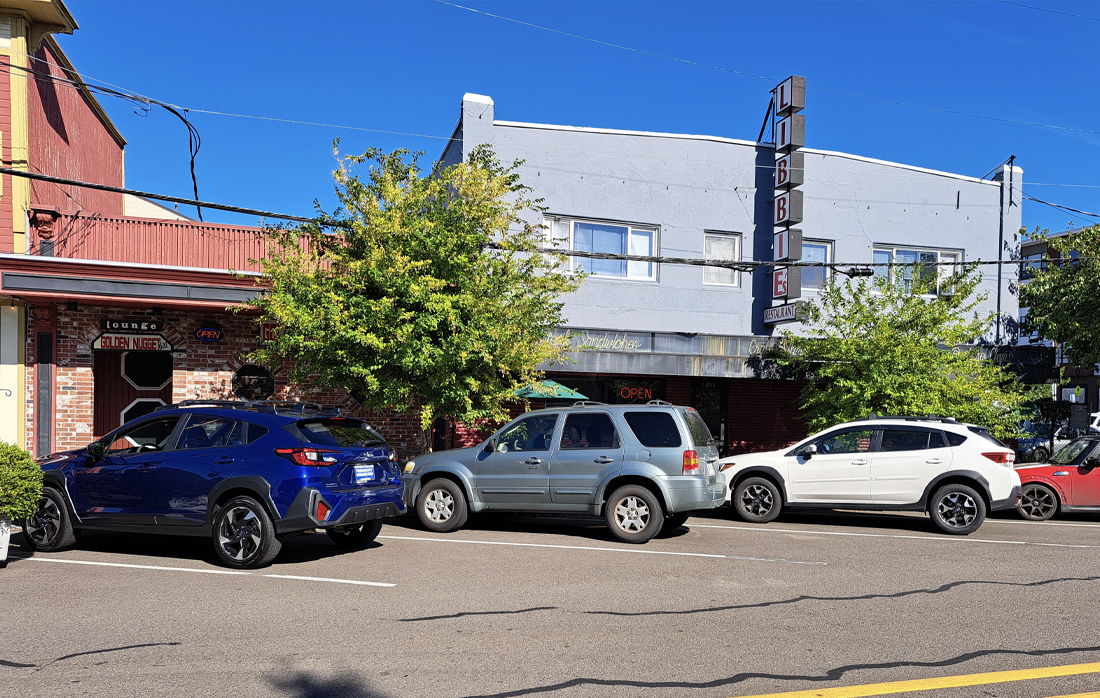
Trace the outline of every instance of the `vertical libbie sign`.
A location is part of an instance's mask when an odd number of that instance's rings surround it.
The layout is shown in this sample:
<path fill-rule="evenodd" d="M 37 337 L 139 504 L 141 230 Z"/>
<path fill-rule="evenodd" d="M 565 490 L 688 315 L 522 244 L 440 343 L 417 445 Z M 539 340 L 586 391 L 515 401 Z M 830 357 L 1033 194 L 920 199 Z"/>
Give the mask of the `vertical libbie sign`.
<path fill-rule="evenodd" d="M 804 181 L 804 154 L 799 152 L 805 142 L 805 118 L 800 112 L 805 108 L 805 77 L 791 76 L 773 89 L 773 132 L 775 152 L 773 223 L 773 262 L 794 262 L 802 258 L 802 234 L 800 229 L 792 227 L 803 221 L 803 193 L 800 188 Z M 790 301 L 801 297 L 801 267 L 788 266 L 773 269 L 772 300 Z M 797 315 L 793 303 L 764 309 L 764 323 L 769 324 L 797 321 Z"/>

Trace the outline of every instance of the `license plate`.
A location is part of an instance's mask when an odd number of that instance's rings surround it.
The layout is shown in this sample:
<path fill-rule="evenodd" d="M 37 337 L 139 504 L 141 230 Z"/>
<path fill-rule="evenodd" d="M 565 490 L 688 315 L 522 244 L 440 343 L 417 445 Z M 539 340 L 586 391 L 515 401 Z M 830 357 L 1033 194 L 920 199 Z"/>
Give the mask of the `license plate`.
<path fill-rule="evenodd" d="M 354 465 L 356 483 L 361 483 L 375 479 L 375 471 L 373 465 Z"/>

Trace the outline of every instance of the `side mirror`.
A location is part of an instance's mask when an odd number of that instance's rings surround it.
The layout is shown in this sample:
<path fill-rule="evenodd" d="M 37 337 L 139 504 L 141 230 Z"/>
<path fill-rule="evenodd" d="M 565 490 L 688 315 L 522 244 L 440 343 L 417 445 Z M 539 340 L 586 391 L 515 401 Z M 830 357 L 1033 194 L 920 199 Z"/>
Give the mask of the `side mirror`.
<path fill-rule="evenodd" d="M 486 443 L 486 445 L 482 452 L 486 453 L 491 453 L 495 451 L 496 443 L 495 438 L 490 438 Z"/>
<path fill-rule="evenodd" d="M 815 444 L 811 444 L 807 446 L 802 455 L 805 460 L 809 460 L 814 455 L 818 453 L 817 448 Z"/>
<path fill-rule="evenodd" d="M 1094 457 L 1088 457 L 1082 464 L 1083 468 L 1090 471 L 1094 469 L 1098 466 L 1100 466 L 1100 458 Z"/>
<path fill-rule="evenodd" d="M 99 442 L 92 442 L 87 448 L 88 454 L 95 458 L 102 458 L 106 451 L 106 444 Z"/>

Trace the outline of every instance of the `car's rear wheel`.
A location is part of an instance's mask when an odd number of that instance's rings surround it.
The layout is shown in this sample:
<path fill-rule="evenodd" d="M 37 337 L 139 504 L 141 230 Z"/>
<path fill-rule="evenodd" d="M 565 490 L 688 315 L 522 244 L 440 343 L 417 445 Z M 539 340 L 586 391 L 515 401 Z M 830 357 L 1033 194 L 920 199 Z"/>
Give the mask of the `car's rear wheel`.
<path fill-rule="evenodd" d="M 640 485 L 625 485 L 616 489 L 607 500 L 604 513 L 606 522 L 612 534 L 621 541 L 631 543 L 644 543 L 660 533 L 665 523 L 663 508 L 657 496 L 649 489 Z"/>
<path fill-rule="evenodd" d="M 227 501 L 218 510 L 214 518 L 212 534 L 215 550 L 220 560 L 228 566 L 238 568 L 257 568 L 269 565 L 280 552 L 282 544 L 276 535 L 275 527 L 266 511 L 258 501 L 249 496 L 238 496 Z"/>
<path fill-rule="evenodd" d="M 449 532 L 457 529 L 464 525 L 468 516 L 468 509 L 465 495 L 461 487 L 451 480 L 444 478 L 437 478 L 424 485 L 417 497 L 417 515 L 423 525 L 431 531 L 440 532 Z"/>
<path fill-rule="evenodd" d="M 1019 514 L 1025 519 L 1033 521 L 1044 521 L 1049 519 L 1056 513 L 1059 503 L 1058 497 L 1049 487 L 1039 484 L 1028 484 L 1023 486 L 1021 493 L 1020 502 L 1016 507 Z"/>
<path fill-rule="evenodd" d="M 761 477 L 751 477 L 741 482 L 735 489 L 730 502 L 741 519 L 753 523 L 766 523 L 775 519 L 780 513 L 782 506 L 782 496 L 777 486 L 768 479 Z"/>
<path fill-rule="evenodd" d="M 986 514 L 986 505 L 980 495 L 971 487 L 959 484 L 952 484 L 941 487 L 934 493 L 929 506 L 929 514 L 936 526 L 943 532 L 958 535 L 966 535 L 975 531 L 983 524 Z"/>
<path fill-rule="evenodd" d="M 29 518 L 21 521 L 24 537 L 29 547 L 34 551 L 51 552 L 63 550 L 75 544 L 75 537 L 70 516 L 64 498 L 60 492 L 50 487 L 45 487 L 39 500 L 38 510 Z"/>
<path fill-rule="evenodd" d="M 383 524 L 383 519 L 379 518 L 355 525 L 324 529 L 326 533 L 334 544 L 343 549 L 362 549 L 374 541 L 380 532 Z"/>

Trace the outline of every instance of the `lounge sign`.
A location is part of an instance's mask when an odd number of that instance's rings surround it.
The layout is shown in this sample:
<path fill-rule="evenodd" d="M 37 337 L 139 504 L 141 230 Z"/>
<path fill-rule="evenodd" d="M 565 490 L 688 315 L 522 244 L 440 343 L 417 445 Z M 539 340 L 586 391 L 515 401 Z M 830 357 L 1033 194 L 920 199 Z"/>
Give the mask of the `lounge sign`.
<path fill-rule="evenodd" d="M 114 333 L 104 333 L 95 339 L 92 344 L 92 350 L 123 351 L 172 351 L 172 345 L 162 335 Z"/>
<path fill-rule="evenodd" d="M 774 227 L 773 242 L 773 262 L 798 262 L 802 257 L 802 231 L 791 226 L 803 222 L 803 193 L 799 188 L 804 182 L 804 154 L 798 152 L 805 142 L 805 117 L 798 113 L 805 107 L 805 77 L 792 76 L 773 89 L 773 131 L 775 148 L 774 197 L 772 222 Z M 791 301 L 801 296 L 801 268 L 793 266 L 777 266 L 772 273 L 772 300 Z M 794 302 L 765 309 L 763 321 L 766 325 L 797 321 L 799 317 Z"/>

